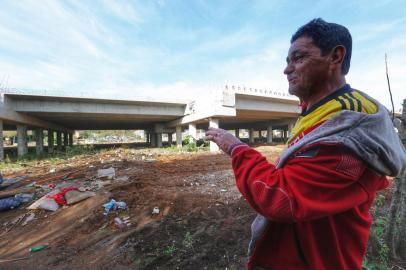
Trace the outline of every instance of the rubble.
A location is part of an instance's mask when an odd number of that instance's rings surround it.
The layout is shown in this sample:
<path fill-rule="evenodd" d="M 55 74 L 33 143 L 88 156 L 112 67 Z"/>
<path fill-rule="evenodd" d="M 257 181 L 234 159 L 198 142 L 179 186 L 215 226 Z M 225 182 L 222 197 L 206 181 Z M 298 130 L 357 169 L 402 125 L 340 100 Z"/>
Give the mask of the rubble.
<path fill-rule="evenodd" d="M 115 178 L 115 169 L 112 167 L 105 169 L 99 169 L 97 172 L 97 177 L 100 178 L 106 178 L 110 180 Z"/>

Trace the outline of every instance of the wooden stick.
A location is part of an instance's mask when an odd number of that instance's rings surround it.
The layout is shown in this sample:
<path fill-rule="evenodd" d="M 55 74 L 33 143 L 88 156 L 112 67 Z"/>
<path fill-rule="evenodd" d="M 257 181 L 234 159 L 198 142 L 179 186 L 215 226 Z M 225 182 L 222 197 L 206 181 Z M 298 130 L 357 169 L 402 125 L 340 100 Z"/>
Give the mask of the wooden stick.
<path fill-rule="evenodd" d="M 1 258 L 0 263 L 11 262 L 22 260 L 25 260 L 30 258 L 30 256 L 26 256 L 28 257 L 23 257 L 11 259 L 2 259 Z"/>

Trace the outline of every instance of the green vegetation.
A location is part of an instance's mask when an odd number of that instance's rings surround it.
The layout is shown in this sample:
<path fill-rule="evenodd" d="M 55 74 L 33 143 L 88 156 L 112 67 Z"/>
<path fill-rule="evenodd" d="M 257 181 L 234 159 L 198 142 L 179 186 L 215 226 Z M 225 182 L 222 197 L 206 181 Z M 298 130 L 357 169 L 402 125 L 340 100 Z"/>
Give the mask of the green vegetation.
<path fill-rule="evenodd" d="M 182 243 L 183 247 L 185 247 L 187 249 L 193 248 L 193 245 L 194 241 L 193 237 L 190 232 L 187 232 L 184 238 Z"/>
<path fill-rule="evenodd" d="M 171 246 L 164 247 L 166 248 L 163 250 L 163 254 L 166 255 L 170 256 L 174 255 L 174 254 L 177 250 L 177 249 L 173 243 Z"/>
<path fill-rule="evenodd" d="M 91 155 L 103 151 L 107 151 L 102 149 L 97 149 L 92 145 L 74 145 L 76 146 L 66 147 L 66 151 L 50 154 L 44 152 L 41 156 L 36 155 L 35 150 L 30 152 L 25 155 L 21 157 L 16 158 L 12 159 L 7 154 L 4 161 L 0 163 L 0 170 L 13 170 L 28 166 L 35 166 L 36 163 L 41 160 L 49 162 L 51 164 L 57 164 L 62 162 L 69 158 L 76 156 L 83 155 Z"/>

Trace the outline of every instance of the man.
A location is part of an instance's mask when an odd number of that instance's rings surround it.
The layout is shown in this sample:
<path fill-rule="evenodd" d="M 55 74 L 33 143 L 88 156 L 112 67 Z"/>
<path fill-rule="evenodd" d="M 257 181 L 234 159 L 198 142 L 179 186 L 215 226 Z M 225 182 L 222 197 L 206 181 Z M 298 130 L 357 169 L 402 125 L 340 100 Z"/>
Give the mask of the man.
<path fill-rule="evenodd" d="M 252 235 L 248 253 L 248 269 L 299 270 L 303 269 L 322 270 L 352 270 L 361 269 L 362 260 L 366 250 L 369 232 L 372 220 L 369 210 L 377 191 L 386 187 L 388 183 L 385 175 L 395 176 L 405 172 L 406 162 L 406 152 L 395 132 L 387 110 L 378 102 L 362 92 L 351 88 L 346 82 L 345 75 L 349 72 L 352 43 L 350 32 L 343 26 L 316 18 L 300 28 L 292 37 L 285 70 L 289 84 L 289 92 L 300 98 L 303 110 L 289 138 L 287 146 L 275 165 L 269 163 L 261 154 L 222 129 L 209 129 L 206 133 L 206 138 L 218 144 L 220 148 L 231 156 L 237 186 L 247 201 L 258 214 L 251 227 Z"/>

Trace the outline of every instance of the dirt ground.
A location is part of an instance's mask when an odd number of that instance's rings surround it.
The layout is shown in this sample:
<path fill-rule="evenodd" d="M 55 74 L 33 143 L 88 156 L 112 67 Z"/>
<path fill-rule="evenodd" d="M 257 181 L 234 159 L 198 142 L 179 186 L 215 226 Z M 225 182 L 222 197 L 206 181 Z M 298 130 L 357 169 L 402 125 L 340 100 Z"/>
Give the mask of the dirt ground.
<path fill-rule="evenodd" d="M 104 151 L 94 155 L 77 156 L 56 164 L 49 161 L 40 161 L 23 169 L 3 172 L 5 178 L 20 176 L 28 176 L 17 185 L 22 186 L 35 182 L 37 187 L 37 198 L 46 192 L 40 187 L 55 184 L 66 183 L 91 188 L 96 192 L 96 196 L 67 207 L 63 207 L 54 212 L 43 210 L 27 210 L 26 205 L 0 214 L 0 269 L 187 269 L 244 269 L 246 251 L 249 239 L 250 224 L 255 215 L 236 188 L 229 158 L 223 154 L 211 154 L 207 152 L 177 152 L 154 149 L 119 149 Z M 128 209 L 113 211 L 106 216 L 102 205 L 112 199 L 126 202 Z M 266 155 L 269 161 L 274 161 L 284 146 L 262 146 L 257 149 Z M 116 173 L 116 178 L 111 181 L 97 179 L 97 169 L 113 167 Z M 127 218 L 130 224 L 119 227 L 114 222 L 114 217 Z M 47 243 L 49 248 L 33 253 L 28 252 L 29 248 Z M 24 221 L 31 213 L 35 213 L 35 219 L 23 226 Z M 23 258 L 25 259 L 11 262 L 1 262 L 2 260 Z M 159 214 L 152 214 L 154 207 L 159 207 Z"/>

